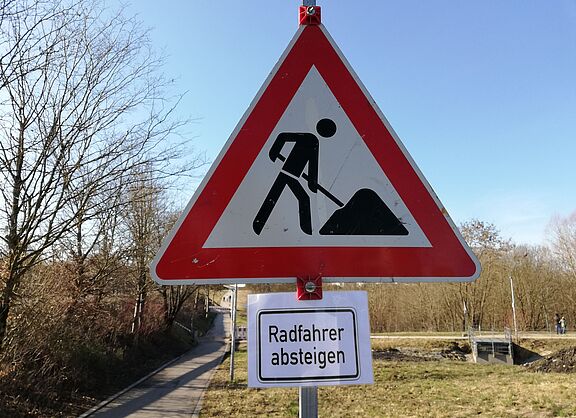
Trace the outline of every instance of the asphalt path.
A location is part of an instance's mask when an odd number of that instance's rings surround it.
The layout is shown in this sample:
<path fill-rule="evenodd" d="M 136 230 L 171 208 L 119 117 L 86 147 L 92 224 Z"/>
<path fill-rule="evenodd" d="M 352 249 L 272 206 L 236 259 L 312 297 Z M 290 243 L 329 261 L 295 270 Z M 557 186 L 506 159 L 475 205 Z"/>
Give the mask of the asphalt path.
<path fill-rule="evenodd" d="M 203 395 L 217 366 L 221 363 L 226 350 L 226 346 L 230 328 L 230 317 L 228 309 L 217 309 L 218 314 L 214 321 L 214 325 L 206 336 L 202 338 L 199 345 L 181 357 L 176 361 L 105 404 L 101 408 L 86 416 L 104 418 L 135 417 L 139 418 L 164 417 L 192 417 L 197 416 L 200 410 Z"/>

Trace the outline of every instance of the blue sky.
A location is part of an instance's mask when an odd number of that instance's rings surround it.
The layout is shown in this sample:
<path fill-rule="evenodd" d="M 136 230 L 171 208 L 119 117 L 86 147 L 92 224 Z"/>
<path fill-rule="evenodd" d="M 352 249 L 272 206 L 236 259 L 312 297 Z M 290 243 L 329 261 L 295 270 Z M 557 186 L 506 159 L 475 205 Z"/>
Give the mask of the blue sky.
<path fill-rule="evenodd" d="M 576 0 L 486 0 L 481 2 L 406 0 L 396 2 L 368 0 L 361 2 L 329 0 L 316 2 L 322 7 L 322 21 L 457 224 L 475 218 L 494 223 L 504 236 L 517 243 L 546 244 L 545 228 L 553 215 L 567 216 L 576 209 Z M 196 149 L 205 150 L 210 160 L 215 158 L 297 29 L 298 1 L 288 0 L 257 4 L 236 1 L 176 0 L 165 2 L 138 0 L 129 5 L 128 13 L 135 14 L 150 28 L 153 45 L 167 55 L 165 74 L 175 78 L 174 91 L 187 91 L 178 113 L 197 119 L 190 129 Z"/>

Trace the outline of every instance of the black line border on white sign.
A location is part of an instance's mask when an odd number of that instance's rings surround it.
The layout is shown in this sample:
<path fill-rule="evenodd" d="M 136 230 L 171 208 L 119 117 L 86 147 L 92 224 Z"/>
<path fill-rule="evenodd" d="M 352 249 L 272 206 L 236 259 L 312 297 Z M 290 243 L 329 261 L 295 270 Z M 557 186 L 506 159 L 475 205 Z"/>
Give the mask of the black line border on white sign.
<path fill-rule="evenodd" d="M 299 308 L 295 309 L 271 310 L 262 310 L 257 313 L 257 321 L 258 361 L 257 365 L 258 369 L 257 378 L 262 383 L 287 382 L 334 381 L 343 380 L 359 380 L 361 373 L 360 366 L 357 316 L 354 308 L 318 308 L 304 309 Z M 354 339 L 355 357 L 356 373 L 349 375 L 308 376 L 280 377 L 266 377 L 262 376 L 262 368 L 261 345 L 262 341 L 261 328 L 261 319 L 262 315 L 277 314 L 322 313 L 341 313 L 339 312 L 352 313 Z"/>

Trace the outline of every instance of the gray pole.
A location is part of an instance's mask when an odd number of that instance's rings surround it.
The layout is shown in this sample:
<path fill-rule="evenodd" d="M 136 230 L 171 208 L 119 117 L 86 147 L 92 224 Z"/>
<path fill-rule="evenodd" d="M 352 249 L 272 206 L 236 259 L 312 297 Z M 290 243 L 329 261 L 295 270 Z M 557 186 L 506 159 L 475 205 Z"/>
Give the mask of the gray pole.
<path fill-rule="evenodd" d="M 231 309 L 231 314 L 232 324 L 231 337 L 230 360 L 230 382 L 234 382 L 234 361 L 236 342 L 236 320 L 237 300 L 237 296 L 238 284 L 234 284 L 233 297 Z"/>
<path fill-rule="evenodd" d="M 308 387 L 304 386 L 299 386 L 299 418 L 318 418 L 318 395 L 317 386 L 312 386 Z"/>
<path fill-rule="evenodd" d="M 318 386 L 299 386 L 299 418 L 318 418 Z M 306 291 L 311 293 L 315 291 L 315 286 L 313 282 L 307 282 L 305 288 Z M 311 285 L 310 287 L 307 285 Z"/>
<path fill-rule="evenodd" d="M 470 340 L 470 336 L 469 334 L 470 332 L 468 324 L 467 315 L 468 311 L 466 301 L 465 299 L 463 302 L 463 307 L 464 325 L 464 335 L 468 335 L 468 336 Z"/>
<path fill-rule="evenodd" d="M 514 334 L 516 340 L 518 340 L 518 335 L 516 315 L 515 302 L 515 297 L 514 293 L 513 280 L 512 275 L 513 277 L 516 266 L 517 262 L 517 261 L 514 257 L 513 259 L 513 263 L 509 276 L 510 283 L 511 289 L 511 302 L 513 314 Z M 527 251 L 523 254 L 522 258 L 526 258 L 528 256 L 528 252 Z"/>
<path fill-rule="evenodd" d="M 305 387 L 301 386 L 299 389 L 299 418 L 318 418 L 318 390 L 317 386 L 313 386 Z M 303 6 L 316 6 L 316 0 L 303 0 Z"/>
<path fill-rule="evenodd" d="M 517 322 L 516 318 L 515 299 L 513 283 L 512 275 L 509 276 L 509 277 L 511 289 L 511 301 L 513 314 L 514 334 L 516 340 L 518 340 Z"/>

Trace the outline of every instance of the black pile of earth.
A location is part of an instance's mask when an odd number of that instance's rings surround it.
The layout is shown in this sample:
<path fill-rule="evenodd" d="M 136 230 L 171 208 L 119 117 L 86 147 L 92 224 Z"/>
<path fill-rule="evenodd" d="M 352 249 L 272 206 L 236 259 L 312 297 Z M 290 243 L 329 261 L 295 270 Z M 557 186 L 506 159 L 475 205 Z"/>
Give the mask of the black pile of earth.
<path fill-rule="evenodd" d="M 456 342 L 450 347 L 439 351 L 437 350 L 432 350 L 413 348 L 404 348 L 400 349 L 394 348 L 389 348 L 373 351 L 373 358 L 386 361 L 413 362 L 441 361 L 444 360 L 467 361 L 465 348 L 460 348 Z"/>
<path fill-rule="evenodd" d="M 401 350 L 394 348 L 389 348 L 373 352 L 373 359 L 383 360 L 388 361 L 396 361 L 405 362 L 403 361 L 418 362 L 433 361 L 435 359 L 426 354 L 414 350 L 406 349 Z"/>
<path fill-rule="evenodd" d="M 576 373 L 576 347 L 568 347 L 570 348 L 563 349 L 531 363 L 527 366 L 528 369 L 536 372 L 548 373 L 547 372 Z"/>
<path fill-rule="evenodd" d="M 325 224 L 318 232 L 322 235 L 408 235 L 408 231 L 401 222 L 373 190 L 367 189 L 361 189 L 356 192 L 345 206 L 335 211 Z"/>
<path fill-rule="evenodd" d="M 466 344 L 461 348 L 457 342 L 452 342 L 450 346 L 442 350 L 440 353 L 446 359 L 462 361 L 466 361 L 466 354 L 470 354 L 470 347 Z"/>

